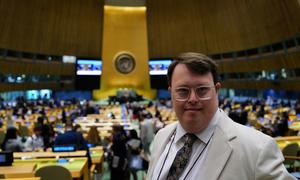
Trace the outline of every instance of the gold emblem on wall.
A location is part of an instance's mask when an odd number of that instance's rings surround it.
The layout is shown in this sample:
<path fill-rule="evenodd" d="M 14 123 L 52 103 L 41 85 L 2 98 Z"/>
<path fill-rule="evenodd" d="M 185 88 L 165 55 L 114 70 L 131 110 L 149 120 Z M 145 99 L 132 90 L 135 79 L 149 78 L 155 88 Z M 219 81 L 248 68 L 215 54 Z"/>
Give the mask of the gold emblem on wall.
<path fill-rule="evenodd" d="M 120 73 L 127 74 L 133 71 L 135 67 L 135 62 L 134 57 L 129 54 L 122 54 L 118 56 L 115 60 L 115 66 L 116 68 Z"/>

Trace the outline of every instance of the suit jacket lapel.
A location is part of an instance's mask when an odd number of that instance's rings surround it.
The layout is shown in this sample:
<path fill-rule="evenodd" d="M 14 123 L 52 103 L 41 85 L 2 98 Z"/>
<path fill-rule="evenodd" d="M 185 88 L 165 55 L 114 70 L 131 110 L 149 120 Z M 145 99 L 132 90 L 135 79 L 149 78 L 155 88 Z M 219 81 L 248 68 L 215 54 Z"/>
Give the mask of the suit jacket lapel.
<path fill-rule="evenodd" d="M 164 132 L 159 136 L 159 140 L 155 146 L 155 152 L 152 153 L 155 154 L 151 160 L 152 161 L 151 164 L 155 163 L 156 164 L 160 156 L 163 152 L 165 150 L 166 146 L 168 143 L 173 133 L 174 132 L 177 125 L 177 123 L 173 123 L 175 124 L 170 125 L 170 127 Z M 152 178 L 153 173 L 155 166 L 155 165 L 150 166 L 151 169 L 149 169 L 150 174 L 149 177 Z"/>
<path fill-rule="evenodd" d="M 158 159 L 163 152 L 165 150 L 166 146 L 171 138 L 172 135 L 176 127 L 175 125 L 173 129 L 172 127 L 172 131 L 170 131 L 164 134 L 164 136 L 161 136 L 160 146 L 158 148 L 157 153 L 156 151 L 157 156 L 155 157 L 155 161 L 156 163 Z"/>
<path fill-rule="evenodd" d="M 205 179 L 214 180 L 218 179 L 218 178 L 226 164 L 232 152 L 232 146 L 230 145 L 230 141 L 235 138 L 235 135 L 231 134 L 232 121 L 225 115 L 223 111 L 221 111 L 221 114 L 218 121 L 218 124 L 215 129 L 214 134 L 210 143 L 208 146 L 207 155 L 205 160 L 203 164 L 204 165 L 202 169 L 200 174 L 202 175 L 201 179 Z"/>
<path fill-rule="evenodd" d="M 216 128 L 214 134 L 207 151 L 207 156 L 204 162 L 204 165 L 200 174 L 205 176 L 200 178 L 202 179 L 207 179 L 214 180 L 218 178 L 224 167 L 231 154 L 232 150 L 232 148 L 228 142 L 228 139 L 224 138 L 217 129 Z"/>

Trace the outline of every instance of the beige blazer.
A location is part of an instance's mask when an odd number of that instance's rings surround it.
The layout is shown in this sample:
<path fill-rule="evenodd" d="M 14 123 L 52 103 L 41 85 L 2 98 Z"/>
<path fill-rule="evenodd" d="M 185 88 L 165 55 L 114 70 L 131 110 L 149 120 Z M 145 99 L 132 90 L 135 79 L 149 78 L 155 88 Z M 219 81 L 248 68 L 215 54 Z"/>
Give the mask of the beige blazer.
<path fill-rule="evenodd" d="M 207 147 L 208 149 L 205 161 L 203 162 L 204 166 L 200 168 L 194 167 L 194 171 L 199 171 L 199 179 L 204 180 L 282 180 L 289 180 L 296 179 L 288 173 L 286 169 L 282 163 L 284 159 L 283 156 L 274 139 L 258 131 L 234 122 L 220 109 L 220 114 L 213 138 Z M 150 163 L 147 175 L 147 180 L 151 180 L 155 166 L 155 165 L 170 139 L 172 134 L 176 127 L 177 123 L 178 122 L 171 124 L 159 131 L 155 137 L 153 144 L 153 149 L 150 161 Z"/>

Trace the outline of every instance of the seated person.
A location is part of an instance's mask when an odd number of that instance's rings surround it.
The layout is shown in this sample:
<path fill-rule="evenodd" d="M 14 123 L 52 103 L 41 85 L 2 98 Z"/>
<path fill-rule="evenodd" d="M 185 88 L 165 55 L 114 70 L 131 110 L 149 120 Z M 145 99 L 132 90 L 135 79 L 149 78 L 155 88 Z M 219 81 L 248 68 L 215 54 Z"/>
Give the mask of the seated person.
<path fill-rule="evenodd" d="M 41 136 L 42 132 L 41 127 L 39 126 L 35 126 L 37 127 L 34 127 L 33 131 L 33 135 L 27 138 L 26 142 L 25 143 L 25 151 L 36 151 L 43 150 L 44 146 L 43 137 Z"/>
<path fill-rule="evenodd" d="M 4 132 L 2 119 L 0 117 L 0 131 L 3 132 Z"/>
<path fill-rule="evenodd" d="M 80 125 L 78 124 L 76 124 L 73 128 L 73 130 L 79 133 L 82 133 L 83 131 Z"/>
<path fill-rule="evenodd" d="M 86 139 L 88 142 L 89 143 L 95 145 L 95 146 L 100 145 L 102 144 L 101 139 L 99 135 L 99 131 L 98 131 L 96 126 L 92 126 L 88 132 Z"/>
<path fill-rule="evenodd" d="M 89 153 L 89 149 L 85 140 L 82 134 L 74 130 L 72 123 L 70 122 L 71 123 L 66 123 L 65 128 L 65 133 L 61 134 L 60 134 L 56 137 L 54 141 L 54 145 L 72 145 L 76 146 L 76 149 L 79 150 L 86 150 L 86 156 L 88 159 L 88 165 L 90 168 L 91 164 L 91 158 Z"/>
<path fill-rule="evenodd" d="M 14 127 L 9 127 L 6 132 L 6 134 L 3 142 L 1 146 L 1 147 L 3 151 L 8 151 L 19 152 L 23 151 L 24 147 L 24 145 L 22 141 L 22 139 L 17 133 L 17 129 Z"/>
<path fill-rule="evenodd" d="M 72 123 L 67 123 L 65 127 L 65 133 L 61 134 L 60 134 L 55 138 L 54 145 L 75 145 L 77 150 L 87 150 L 87 144 L 82 134 L 73 130 L 73 126 Z"/>

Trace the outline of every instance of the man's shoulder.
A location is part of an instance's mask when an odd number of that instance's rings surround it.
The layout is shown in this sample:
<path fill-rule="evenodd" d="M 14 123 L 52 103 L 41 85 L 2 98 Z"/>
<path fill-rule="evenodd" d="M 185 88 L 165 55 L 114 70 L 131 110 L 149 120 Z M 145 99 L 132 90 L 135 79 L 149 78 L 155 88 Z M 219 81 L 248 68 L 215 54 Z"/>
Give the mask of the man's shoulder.
<path fill-rule="evenodd" d="M 173 132 L 176 127 L 178 123 L 179 122 L 174 122 L 172 123 L 167 125 L 163 128 L 161 129 L 157 132 L 157 136 L 171 133 L 172 132 Z"/>
<path fill-rule="evenodd" d="M 176 122 L 169 124 L 163 128 L 158 131 L 155 136 L 154 140 L 154 144 L 158 142 L 162 142 L 168 138 L 172 133 L 176 127 L 177 126 L 177 122 Z"/>
<path fill-rule="evenodd" d="M 262 140 L 268 140 L 272 139 L 271 137 L 265 134 L 260 131 L 256 130 L 254 127 L 250 127 L 236 123 L 235 121 L 234 123 L 236 127 L 236 131 L 240 134 L 238 135 L 245 136 L 245 138 L 253 138 L 257 139 L 258 138 Z"/>
<path fill-rule="evenodd" d="M 235 122 L 233 120 L 223 113 L 223 114 L 219 120 L 217 127 L 224 133 L 224 135 L 228 136 L 228 139 L 232 139 L 235 137 L 241 139 L 247 139 L 247 141 L 253 141 L 251 140 L 260 141 L 267 141 L 273 138 L 251 127 L 246 126 Z"/>
<path fill-rule="evenodd" d="M 236 139 L 239 143 L 238 142 L 239 146 L 244 146 L 251 149 L 252 146 L 253 149 L 260 149 L 264 147 L 266 143 L 270 142 L 271 141 L 275 142 L 275 140 L 271 137 L 251 127 L 250 127 L 233 122 L 234 129 L 233 127 L 232 129 L 232 133 L 235 133 L 236 137 Z"/>
<path fill-rule="evenodd" d="M 165 146 L 168 142 L 168 140 L 174 131 L 175 127 L 176 129 L 177 122 L 173 122 L 175 123 L 172 123 L 159 130 L 155 136 L 154 139 L 152 147 L 152 156 L 157 156 L 160 152 L 161 148 Z"/>
<path fill-rule="evenodd" d="M 55 139 L 58 140 L 66 139 L 65 138 L 67 135 L 64 133 L 59 133 L 56 137 Z"/>
<path fill-rule="evenodd" d="M 77 136 L 77 134 L 71 131 L 67 131 L 67 132 L 60 134 L 56 137 L 59 139 L 68 139 L 73 138 Z"/>

